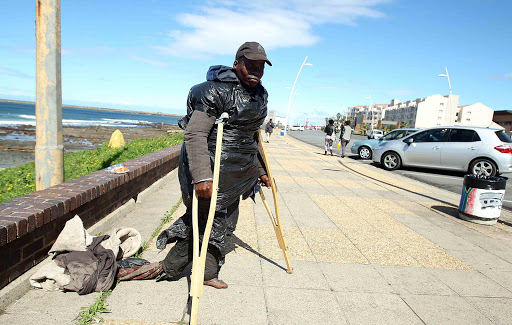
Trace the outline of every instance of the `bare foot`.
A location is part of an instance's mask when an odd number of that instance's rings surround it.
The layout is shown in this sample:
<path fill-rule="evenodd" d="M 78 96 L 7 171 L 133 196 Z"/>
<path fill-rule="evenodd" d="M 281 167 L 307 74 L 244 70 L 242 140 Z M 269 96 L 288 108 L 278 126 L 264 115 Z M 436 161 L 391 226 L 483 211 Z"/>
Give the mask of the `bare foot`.
<path fill-rule="evenodd" d="M 206 280 L 202 284 L 211 286 L 217 289 L 223 289 L 228 288 L 228 284 L 221 280 L 217 278 L 212 278 L 214 279 Z"/>

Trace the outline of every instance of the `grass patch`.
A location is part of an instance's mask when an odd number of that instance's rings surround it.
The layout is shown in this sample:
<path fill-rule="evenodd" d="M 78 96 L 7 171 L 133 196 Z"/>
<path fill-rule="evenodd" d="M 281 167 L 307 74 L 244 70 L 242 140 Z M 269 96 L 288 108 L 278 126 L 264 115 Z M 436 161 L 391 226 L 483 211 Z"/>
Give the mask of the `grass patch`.
<path fill-rule="evenodd" d="M 138 258 L 140 258 L 143 252 L 148 248 L 149 244 L 149 242 L 157 236 L 158 236 L 163 226 L 167 223 L 173 220 L 172 216 L 182 202 L 181 198 L 171 209 L 170 211 L 166 211 L 159 225 L 151 235 L 149 240 L 144 242 L 143 244 L 139 250 L 133 257 Z"/>
<path fill-rule="evenodd" d="M 83 307 L 82 310 L 79 314 L 74 320 L 81 325 L 86 325 L 94 323 L 99 323 L 103 321 L 103 320 L 98 314 L 106 313 L 110 313 L 110 310 L 107 309 L 107 305 L 106 301 L 107 297 L 111 294 L 111 289 L 106 292 L 100 292 L 99 296 L 96 299 L 94 304 L 89 307 Z"/>
<path fill-rule="evenodd" d="M 68 153 L 64 155 L 64 181 L 68 181 L 80 177 L 116 164 L 121 163 L 183 142 L 183 133 L 179 133 L 168 136 L 164 136 L 151 139 L 135 139 L 121 147 L 116 149 L 108 147 L 108 142 L 103 143 L 101 147 L 93 150 L 87 150 L 79 152 Z M 31 193 L 35 191 L 35 163 L 31 162 L 18 166 L 5 169 L 0 172 L 0 203 L 4 203 L 16 197 Z"/>

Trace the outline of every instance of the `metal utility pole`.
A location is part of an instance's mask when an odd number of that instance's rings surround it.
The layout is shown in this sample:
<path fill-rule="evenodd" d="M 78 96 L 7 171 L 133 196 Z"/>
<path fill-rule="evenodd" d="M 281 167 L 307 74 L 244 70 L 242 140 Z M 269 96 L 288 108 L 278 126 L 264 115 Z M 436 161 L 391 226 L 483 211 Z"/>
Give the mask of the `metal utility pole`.
<path fill-rule="evenodd" d="M 449 86 L 448 106 L 448 111 L 449 121 L 448 125 L 453 125 L 452 114 L 451 100 L 452 94 L 452 89 L 449 74 L 446 66 L 445 69 L 446 73 L 444 74 L 439 74 L 438 77 L 447 77 Z"/>
<path fill-rule="evenodd" d="M 290 93 L 287 110 L 286 116 L 286 120 L 285 125 L 284 135 L 286 135 L 289 122 L 289 114 L 292 101 L 295 94 L 294 90 L 295 88 L 296 83 L 303 67 L 306 65 L 307 66 L 312 66 L 312 64 L 310 63 L 306 63 L 308 56 L 306 56 L 299 70 Z"/>
<path fill-rule="evenodd" d="M 61 32 L 60 9 L 60 0 L 36 0 L 36 133 L 35 162 L 36 190 L 41 190 L 62 183 L 64 179 L 64 160 L 62 126 L 62 99 L 61 76 Z"/>

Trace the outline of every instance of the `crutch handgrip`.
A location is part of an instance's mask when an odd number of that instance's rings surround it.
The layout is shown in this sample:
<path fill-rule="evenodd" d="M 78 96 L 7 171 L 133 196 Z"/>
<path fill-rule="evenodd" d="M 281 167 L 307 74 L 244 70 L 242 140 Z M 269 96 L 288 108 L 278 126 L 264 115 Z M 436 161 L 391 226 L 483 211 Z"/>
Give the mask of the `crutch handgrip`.
<path fill-rule="evenodd" d="M 217 119 L 215 123 L 217 124 L 221 123 L 225 123 L 229 118 L 229 114 L 227 112 L 223 112 L 225 113 L 222 113 L 220 117 Z"/>

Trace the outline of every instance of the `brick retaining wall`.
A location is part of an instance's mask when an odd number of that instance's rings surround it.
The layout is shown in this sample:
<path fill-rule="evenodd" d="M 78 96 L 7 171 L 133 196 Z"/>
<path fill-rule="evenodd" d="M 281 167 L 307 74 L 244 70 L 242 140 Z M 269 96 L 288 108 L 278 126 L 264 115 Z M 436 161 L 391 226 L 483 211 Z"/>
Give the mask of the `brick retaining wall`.
<path fill-rule="evenodd" d="M 39 191 L 17 198 L 0 205 L 0 289 L 47 257 L 48 252 L 67 221 L 78 214 L 83 221 L 85 227 L 88 228 L 133 198 L 156 181 L 177 167 L 180 153 L 181 145 L 177 145 L 129 161 L 125 163 L 130 172 L 123 174 L 114 174 L 101 170 L 79 178 Z"/>

